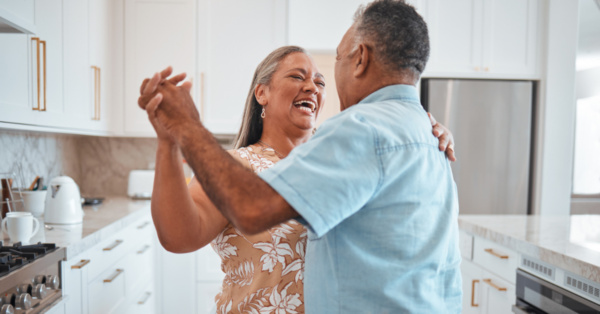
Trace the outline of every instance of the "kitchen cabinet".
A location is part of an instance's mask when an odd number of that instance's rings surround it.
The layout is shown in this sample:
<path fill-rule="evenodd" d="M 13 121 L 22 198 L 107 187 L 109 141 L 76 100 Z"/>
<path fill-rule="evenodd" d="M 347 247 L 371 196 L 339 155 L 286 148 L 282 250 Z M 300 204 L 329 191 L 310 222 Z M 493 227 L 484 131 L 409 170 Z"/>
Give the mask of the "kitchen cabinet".
<path fill-rule="evenodd" d="M 430 59 L 423 75 L 427 77 L 443 77 L 533 79 L 539 76 L 538 64 L 540 60 L 537 54 L 540 36 L 538 31 L 540 6 L 540 0 L 513 0 L 509 1 L 491 0 L 422 0 L 418 2 L 420 11 L 428 25 L 431 49 Z"/>
<path fill-rule="evenodd" d="M 236 134 L 239 130 L 243 110 L 255 69 L 264 58 L 275 49 L 286 44 L 286 2 L 275 0 L 256 0 L 252 1 L 238 0 L 198 0 L 198 22 L 197 45 L 198 71 L 195 76 L 197 104 L 204 124 L 214 134 Z M 305 26 L 311 25 L 304 20 L 300 22 Z"/>
<path fill-rule="evenodd" d="M 463 258 L 461 266 L 463 297 L 462 302 L 462 313 L 469 314 L 485 314 L 510 313 L 512 305 L 515 304 L 516 294 L 515 285 L 514 285 L 519 257 L 518 253 L 487 240 L 478 237 L 474 237 L 466 233 L 461 231 L 461 238 L 473 237 L 473 259 L 466 257 L 470 255 L 462 252 L 468 245 L 461 245 L 461 252 Z"/>
<path fill-rule="evenodd" d="M 18 33 L 29 34 L 36 33 L 35 19 L 36 15 L 34 11 L 35 3 L 34 5 L 34 0 L 0 0 L 0 33 Z"/>
<path fill-rule="evenodd" d="M 169 66 L 174 67 L 174 73 L 186 72 L 193 78 L 195 66 L 196 3 L 192 0 L 169 1 L 165 0 L 126 0 L 125 5 L 125 100 L 122 109 L 115 111 L 115 115 L 124 115 L 122 130 L 120 135 L 154 137 L 155 133 L 147 117 L 146 113 L 138 107 L 139 87 L 144 79 Z"/>
<path fill-rule="evenodd" d="M 66 314 L 127 313 L 153 313 L 157 301 L 155 297 L 156 249 L 159 243 L 149 214 L 79 255 L 64 262 L 62 268 L 64 293 L 68 298 L 65 304 Z"/>

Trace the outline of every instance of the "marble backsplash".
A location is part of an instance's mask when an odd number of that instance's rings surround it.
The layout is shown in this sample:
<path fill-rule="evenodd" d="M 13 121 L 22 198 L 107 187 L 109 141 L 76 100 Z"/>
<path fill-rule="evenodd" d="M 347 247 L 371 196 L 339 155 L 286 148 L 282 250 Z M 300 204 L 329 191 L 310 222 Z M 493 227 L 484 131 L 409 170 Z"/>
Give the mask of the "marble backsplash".
<path fill-rule="evenodd" d="M 97 196 L 102 197 L 127 196 L 127 187 L 129 171 L 137 169 L 148 169 L 154 166 L 157 140 L 152 138 L 103 137 L 57 134 L 0 130 L 0 173 L 11 172 L 18 172 L 19 163 L 22 167 L 25 184 L 20 184 L 21 179 L 17 184 L 28 186 L 36 175 L 43 177 L 46 185 L 51 178 L 61 175 L 68 175 L 77 182 L 83 196 Z M 221 143 L 225 149 L 230 145 L 232 138 L 219 138 Z"/>

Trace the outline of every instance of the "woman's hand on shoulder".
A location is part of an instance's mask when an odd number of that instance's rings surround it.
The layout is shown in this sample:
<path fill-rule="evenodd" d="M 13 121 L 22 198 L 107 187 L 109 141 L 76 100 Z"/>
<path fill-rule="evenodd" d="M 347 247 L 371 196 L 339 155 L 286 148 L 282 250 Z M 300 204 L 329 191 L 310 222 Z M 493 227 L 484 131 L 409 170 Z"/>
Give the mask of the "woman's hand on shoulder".
<path fill-rule="evenodd" d="M 444 151 L 448 157 L 450 161 L 455 161 L 457 160 L 455 156 L 454 147 L 454 140 L 453 135 L 448 128 L 441 124 L 436 121 L 432 114 L 428 112 L 428 115 L 433 129 L 432 131 L 434 135 L 438 138 L 439 142 L 439 147 L 440 151 Z"/>

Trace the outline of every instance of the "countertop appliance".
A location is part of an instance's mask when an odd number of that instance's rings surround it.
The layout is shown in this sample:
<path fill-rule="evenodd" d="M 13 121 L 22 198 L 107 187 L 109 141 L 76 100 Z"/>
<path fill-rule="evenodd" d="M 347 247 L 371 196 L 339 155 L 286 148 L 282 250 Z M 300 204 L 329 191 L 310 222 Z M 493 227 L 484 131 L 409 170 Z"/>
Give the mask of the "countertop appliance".
<path fill-rule="evenodd" d="M 530 81 L 439 79 L 422 79 L 421 84 L 421 100 L 425 109 L 433 114 L 436 119 L 454 133 L 457 161 L 450 164 L 458 190 L 461 214 L 527 214 L 529 209 L 532 119 L 534 83 Z"/>
<path fill-rule="evenodd" d="M 154 182 L 155 170 L 132 170 L 129 175 L 128 184 L 128 196 L 132 198 L 139 199 L 150 199 L 152 195 L 153 188 Z"/>
<path fill-rule="evenodd" d="M 0 240 L 0 314 L 14 313 L 19 314 L 33 314 L 42 313 L 60 302 L 63 296 L 61 281 L 61 262 L 66 256 L 66 249 L 58 248 L 55 244 L 43 243 L 23 246 L 19 243 L 9 246 L 4 246 Z"/>
<path fill-rule="evenodd" d="M 517 296 L 516 303 L 513 307 L 513 312 L 518 314 L 541 313 L 547 313 L 552 314 L 556 313 L 581 314 L 595 314 L 600 313 L 600 304 L 592 301 L 592 297 L 588 299 L 570 292 L 565 289 L 522 270 L 518 269 L 516 290 Z M 582 290 L 585 283 L 585 291 L 593 296 L 598 297 L 598 288 L 588 284 L 588 283 L 566 276 L 566 284 L 571 286 L 578 287 Z"/>
<path fill-rule="evenodd" d="M 60 177 L 53 178 L 48 185 L 48 191 L 46 196 L 44 220 L 46 224 L 75 224 L 82 223 L 84 214 L 81 203 L 81 197 L 79 188 L 73 179 L 67 176 L 58 176 Z"/>

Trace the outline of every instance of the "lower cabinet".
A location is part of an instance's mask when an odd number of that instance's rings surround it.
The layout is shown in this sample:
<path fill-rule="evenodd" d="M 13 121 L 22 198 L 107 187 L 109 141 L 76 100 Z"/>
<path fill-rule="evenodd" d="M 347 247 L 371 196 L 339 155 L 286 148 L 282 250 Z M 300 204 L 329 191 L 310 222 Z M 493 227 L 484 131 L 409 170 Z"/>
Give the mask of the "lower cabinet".
<path fill-rule="evenodd" d="M 222 285 L 222 281 L 206 282 L 198 282 L 196 286 L 197 296 L 197 309 L 196 314 L 215 314 L 215 312 L 210 312 L 215 309 L 215 297 L 221 290 Z M 216 311 L 220 314 L 222 312 Z"/>
<path fill-rule="evenodd" d="M 481 264 L 471 261 L 463 255 L 463 259 L 461 265 L 463 295 L 462 310 L 462 314 L 489 314 L 512 313 L 511 307 L 515 304 L 516 296 L 516 288 L 511 279 L 516 275 L 516 269 L 512 268 L 512 258 L 518 260 L 518 253 L 508 249 L 499 248 L 507 254 L 497 258 L 502 260 L 506 260 L 505 265 L 496 263 L 489 263 Z M 484 252 L 490 252 L 488 241 L 475 237 L 473 246 L 475 250 L 481 250 Z M 514 274 L 507 271 L 510 267 Z M 480 253 L 475 251 L 475 256 Z"/>
<path fill-rule="evenodd" d="M 66 297 L 63 314 L 110 314 L 133 313 L 154 313 L 156 309 L 155 283 L 156 261 L 156 247 L 158 243 L 150 215 L 147 216 L 83 253 L 63 263 L 62 271 L 63 277 L 63 291 Z"/>

